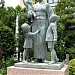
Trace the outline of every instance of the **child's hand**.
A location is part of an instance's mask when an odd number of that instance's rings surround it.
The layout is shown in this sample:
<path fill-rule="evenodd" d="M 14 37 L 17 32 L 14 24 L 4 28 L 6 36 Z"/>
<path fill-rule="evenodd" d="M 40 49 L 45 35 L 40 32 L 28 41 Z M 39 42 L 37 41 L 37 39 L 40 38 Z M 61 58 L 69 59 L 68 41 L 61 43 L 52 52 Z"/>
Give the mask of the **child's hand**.
<path fill-rule="evenodd" d="M 40 31 L 42 30 L 38 29 L 38 33 L 40 33 Z"/>
<path fill-rule="evenodd" d="M 54 39 L 54 41 L 57 41 L 57 39 Z"/>
<path fill-rule="evenodd" d="M 54 44 L 58 43 L 57 42 L 57 39 L 54 39 Z"/>

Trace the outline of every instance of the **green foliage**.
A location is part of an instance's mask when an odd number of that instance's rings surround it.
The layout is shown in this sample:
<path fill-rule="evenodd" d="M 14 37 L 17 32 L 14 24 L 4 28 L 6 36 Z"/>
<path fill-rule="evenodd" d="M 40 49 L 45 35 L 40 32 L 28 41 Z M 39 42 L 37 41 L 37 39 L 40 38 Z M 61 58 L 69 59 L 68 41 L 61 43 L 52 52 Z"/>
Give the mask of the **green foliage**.
<path fill-rule="evenodd" d="M 13 55 L 15 51 L 15 18 L 16 14 L 15 13 L 15 9 L 11 7 L 6 7 L 8 8 L 2 7 L 0 9 L 0 72 L 2 75 L 6 75 L 6 71 L 7 63 L 6 64 L 7 60 L 8 59 L 13 56 Z"/>
<path fill-rule="evenodd" d="M 14 63 L 18 62 L 13 59 L 15 58 L 10 58 L 6 61 L 6 65 L 7 67 L 15 65 L 14 64 Z"/>
<path fill-rule="evenodd" d="M 56 6 L 55 7 L 54 11 L 56 12 L 54 13 L 60 16 L 59 22 L 58 20 L 57 25 L 58 37 L 57 46 L 56 44 L 56 49 L 58 56 L 60 59 L 61 61 L 63 57 L 64 59 L 65 57 L 65 53 L 69 51 L 66 50 L 70 49 L 71 51 L 71 48 L 73 51 L 75 48 L 75 20 L 74 14 L 75 10 L 75 2 L 72 1 L 74 0 L 59 0 Z M 73 48 L 74 48 L 73 50 L 72 48 Z"/>
<path fill-rule="evenodd" d="M 75 58 L 75 48 L 73 47 L 69 48 L 66 49 L 66 53 L 68 53 L 69 54 L 69 58 L 70 60 Z"/>
<path fill-rule="evenodd" d="M 18 5 L 15 9 L 17 13 L 20 13 L 22 8 Z"/>
<path fill-rule="evenodd" d="M 15 23 L 16 16 L 16 12 L 14 8 L 12 7 L 8 7 L 7 9 L 8 13 L 7 11 L 8 15 L 7 14 L 8 18 L 8 21 L 6 22 L 7 24 L 6 25 L 10 27 L 13 31 L 15 34 L 15 27 L 16 23 L 15 25 L 16 21 Z"/>
<path fill-rule="evenodd" d="M 69 75 L 75 75 L 75 59 L 73 59 L 69 61 Z"/>
<path fill-rule="evenodd" d="M 55 49 L 57 53 L 57 55 L 59 59 L 59 61 L 63 61 L 65 58 L 65 52 L 64 41 L 62 40 L 58 40 L 55 46 Z"/>
<path fill-rule="evenodd" d="M 29 59 L 30 61 L 34 59 L 34 49 L 32 48 L 28 50 L 29 52 Z"/>
<path fill-rule="evenodd" d="M 68 31 L 64 31 L 66 32 L 65 39 L 64 40 L 66 41 L 65 46 L 68 48 L 74 47 L 75 49 L 75 36 L 74 38 L 75 34 L 75 30 L 66 30 Z"/>
<path fill-rule="evenodd" d="M 71 0 L 59 0 L 55 8 L 55 12 L 59 15 L 61 16 L 61 15 L 65 14 L 69 14 L 74 13 L 75 9 L 74 10 L 75 3 Z"/>
<path fill-rule="evenodd" d="M 5 68 L 1 68 L 3 69 L 0 69 L 0 75 L 6 75 L 6 71 Z"/>
<path fill-rule="evenodd" d="M 19 40 L 19 44 L 18 48 L 19 46 L 19 51 L 23 52 L 23 48 L 24 40 L 25 36 L 24 38 L 24 33 L 22 32 L 22 28 L 21 27 L 23 23 L 27 22 L 27 10 L 28 9 L 24 8 L 19 11 L 21 11 L 21 15 L 19 12 L 20 16 L 19 14 L 19 35 L 18 42 Z"/>
<path fill-rule="evenodd" d="M 15 18 L 16 20 L 15 15 L 16 17 L 15 9 L 12 7 L 7 7 L 7 9 L 5 8 L 0 8 L 0 21 L 4 23 L 5 25 L 10 27 L 13 31 L 15 34 L 14 30 L 15 32 Z"/>
<path fill-rule="evenodd" d="M 47 56 L 49 61 L 51 60 L 51 51 L 49 49 L 47 52 Z"/>
<path fill-rule="evenodd" d="M 2 48 L 2 56 L 5 56 L 6 54 L 6 58 L 12 55 L 13 55 L 15 48 L 15 44 L 14 46 L 15 40 L 14 34 L 12 30 L 12 29 L 7 26 L 5 26 L 1 21 L 0 24 L 0 43 L 2 47 L 1 50 Z"/>
<path fill-rule="evenodd" d="M 28 23 L 27 14 L 27 9 L 25 8 L 22 9 L 20 6 L 18 6 L 15 8 L 16 12 L 16 17 L 18 14 L 19 18 L 19 32 L 17 40 L 18 44 L 19 51 L 18 52 L 18 62 L 20 58 L 19 55 L 20 57 L 20 51 L 22 54 L 23 50 L 24 39 L 24 37 L 25 39 L 24 34 L 22 31 L 22 27 L 21 29 L 22 24 L 26 22 L 27 23 Z"/>
<path fill-rule="evenodd" d="M 6 64 L 7 60 L 8 59 L 13 56 L 15 49 L 15 33 L 14 35 L 15 31 L 15 16 L 16 16 L 14 8 L 10 7 L 5 8 L 5 7 L 2 6 L 0 9 L 0 74 L 2 75 L 6 75 L 6 71 L 7 63 Z"/>
<path fill-rule="evenodd" d="M 13 59 L 15 58 L 8 58 L 10 59 L 6 60 L 6 66 L 5 68 L 5 64 L 4 61 L 0 62 L 2 63 L 2 67 L 0 69 L 0 74 L 2 75 L 6 75 L 7 68 L 6 67 L 13 66 L 15 62 L 16 63 L 17 62 Z"/>
<path fill-rule="evenodd" d="M 4 6 L 5 1 L 4 0 L 0 0 L 0 8 L 3 8 Z"/>

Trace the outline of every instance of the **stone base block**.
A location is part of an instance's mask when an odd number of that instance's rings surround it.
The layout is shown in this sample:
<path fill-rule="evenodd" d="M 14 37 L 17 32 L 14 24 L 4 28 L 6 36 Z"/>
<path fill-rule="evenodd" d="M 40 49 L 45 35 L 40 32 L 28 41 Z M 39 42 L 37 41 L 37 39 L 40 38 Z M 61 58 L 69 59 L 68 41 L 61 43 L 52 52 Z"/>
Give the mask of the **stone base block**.
<path fill-rule="evenodd" d="M 64 65 L 64 62 L 58 62 L 54 64 L 46 63 L 30 63 L 32 62 L 28 63 L 30 62 L 26 63 L 20 62 L 19 63 L 15 63 L 14 67 L 15 66 L 16 67 L 29 68 L 44 69 L 56 70 L 60 70 Z"/>
<path fill-rule="evenodd" d="M 68 73 L 68 65 L 64 65 L 64 67 L 60 70 L 55 70 L 45 69 L 41 69 L 27 68 L 23 68 L 11 66 L 12 67 L 7 67 L 7 75 L 68 75 L 69 71 Z"/>

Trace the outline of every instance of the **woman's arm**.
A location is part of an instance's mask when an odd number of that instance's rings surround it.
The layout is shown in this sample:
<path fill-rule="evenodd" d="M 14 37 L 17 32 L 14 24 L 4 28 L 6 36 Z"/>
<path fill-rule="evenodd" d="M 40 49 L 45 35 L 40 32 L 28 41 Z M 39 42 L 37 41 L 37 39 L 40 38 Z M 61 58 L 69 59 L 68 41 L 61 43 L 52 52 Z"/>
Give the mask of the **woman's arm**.
<path fill-rule="evenodd" d="M 28 8 L 28 5 L 25 0 L 23 0 L 24 5 Z"/>

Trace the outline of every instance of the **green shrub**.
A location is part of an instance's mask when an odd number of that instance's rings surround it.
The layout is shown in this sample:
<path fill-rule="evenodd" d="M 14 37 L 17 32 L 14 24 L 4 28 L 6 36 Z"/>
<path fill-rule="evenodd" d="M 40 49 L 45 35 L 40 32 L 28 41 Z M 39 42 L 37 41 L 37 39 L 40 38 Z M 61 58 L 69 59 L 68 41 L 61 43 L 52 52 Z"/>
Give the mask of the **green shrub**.
<path fill-rule="evenodd" d="M 0 75 L 6 75 L 6 70 L 7 69 L 4 68 L 0 69 Z"/>
<path fill-rule="evenodd" d="M 14 64 L 14 63 L 18 62 L 13 59 L 15 58 L 10 58 L 6 61 L 6 65 L 7 67 L 15 65 Z"/>
<path fill-rule="evenodd" d="M 69 61 L 69 75 L 75 75 L 75 59 L 73 59 Z"/>
<path fill-rule="evenodd" d="M 67 54 L 69 54 L 69 60 L 74 59 L 75 59 L 75 47 L 70 47 L 72 48 L 67 48 L 66 51 Z"/>
<path fill-rule="evenodd" d="M 2 52 L 2 56 L 5 56 L 2 58 L 7 59 L 9 57 L 10 57 L 14 54 L 15 50 L 15 36 L 12 30 L 12 29 L 5 25 L 0 21 L 0 41 Z"/>
<path fill-rule="evenodd" d="M 75 45 L 75 19 L 74 15 L 75 11 L 75 1 L 74 3 L 75 0 L 58 0 L 57 4 L 54 9 L 55 12 L 54 13 L 60 16 L 60 18 L 57 23 L 57 28 L 58 38 L 57 45 L 54 47 L 57 49 L 55 49 L 57 53 L 58 57 L 60 61 L 64 61 L 62 60 L 65 59 L 65 55 L 67 51 L 68 54 L 68 52 L 72 52 L 72 49 L 74 53 Z M 75 56 L 71 55 L 70 54 L 70 59 L 71 59 L 75 58 Z"/>
<path fill-rule="evenodd" d="M 7 69 L 7 67 L 15 65 L 14 64 L 14 63 L 18 62 L 13 59 L 15 58 L 8 58 L 10 59 L 6 60 L 6 64 L 3 60 L 2 63 L 2 68 L 0 68 L 0 75 L 6 75 Z"/>

